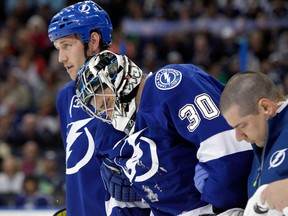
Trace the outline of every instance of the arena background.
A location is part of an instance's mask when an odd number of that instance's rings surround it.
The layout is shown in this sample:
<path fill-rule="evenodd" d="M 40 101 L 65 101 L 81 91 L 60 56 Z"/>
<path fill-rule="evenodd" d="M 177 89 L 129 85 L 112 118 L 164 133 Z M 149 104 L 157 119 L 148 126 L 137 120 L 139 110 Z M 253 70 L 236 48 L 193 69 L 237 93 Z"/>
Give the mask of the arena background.
<path fill-rule="evenodd" d="M 156 71 L 160 67 L 170 63 L 191 63 L 201 67 L 206 71 L 224 83 L 234 74 L 248 70 L 259 71 L 268 74 L 283 92 L 287 94 L 288 88 L 288 0 L 282 0 L 162 0 L 101 0 L 95 1 L 105 9 L 111 17 L 114 28 L 112 50 L 127 55 L 147 73 Z M 39 211 L 32 213 L 36 206 L 27 206 L 23 209 L 30 209 L 23 213 L 16 205 L 13 198 L 22 192 L 22 180 L 26 177 L 39 180 L 39 192 L 50 200 L 49 210 L 40 212 L 43 216 L 65 206 L 65 158 L 55 106 L 55 98 L 58 91 L 69 79 L 62 65 L 58 63 L 57 54 L 47 36 L 47 26 L 52 16 L 62 8 L 79 1 L 60 0 L 56 1 L 40 0 L 0 0 L 0 7 L 0 159 L 1 164 L 0 169 L 0 215 L 37 215 Z M 4 179 L 9 175 L 18 180 L 16 185 L 12 185 Z"/>

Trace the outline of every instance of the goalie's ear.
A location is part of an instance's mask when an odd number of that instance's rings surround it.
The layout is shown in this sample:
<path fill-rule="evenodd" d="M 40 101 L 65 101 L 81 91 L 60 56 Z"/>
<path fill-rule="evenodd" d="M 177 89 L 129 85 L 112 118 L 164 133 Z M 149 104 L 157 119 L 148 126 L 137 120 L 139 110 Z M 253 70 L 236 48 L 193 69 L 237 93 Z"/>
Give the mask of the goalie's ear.
<path fill-rule="evenodd" d="M 52 215 L 55 216 L 66 216 L 66 208 L 64 208 L 58 211 L 54 214 Z"/>

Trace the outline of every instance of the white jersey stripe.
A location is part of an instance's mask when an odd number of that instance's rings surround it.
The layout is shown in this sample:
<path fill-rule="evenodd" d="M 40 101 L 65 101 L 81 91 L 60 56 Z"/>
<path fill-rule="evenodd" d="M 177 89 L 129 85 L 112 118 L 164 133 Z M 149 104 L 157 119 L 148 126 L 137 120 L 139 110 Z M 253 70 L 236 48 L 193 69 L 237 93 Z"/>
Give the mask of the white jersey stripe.
<path fill-rule="evenodd" d="M 235 129 L 230 129 L 232 130 L 225 131 L 217 134 L 211 137 L 200 143 L 200 148 L 198 149 L 197 156 L 200 162 L 205 162 L 219 158 L 239 152 L 248 151 L 246 150 L 251 150 L 252 148 L 251 144 L 246 142 L 247 141 L 242 141 L 240 142 L 236 140 L 235 131 Z"/>

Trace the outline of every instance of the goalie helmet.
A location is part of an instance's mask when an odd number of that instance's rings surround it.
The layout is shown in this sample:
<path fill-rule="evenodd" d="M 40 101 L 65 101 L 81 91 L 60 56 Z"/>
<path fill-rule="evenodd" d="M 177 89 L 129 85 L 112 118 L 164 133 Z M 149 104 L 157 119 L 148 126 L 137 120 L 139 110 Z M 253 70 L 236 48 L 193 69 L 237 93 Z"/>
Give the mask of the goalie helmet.
<path fill-rule="evenodd" d="M 112 24 L 109 16 L 104 9 L 102 9 L 99 5 L 92 1 L 83 1 L 67 7 L 63 9 L 52 18 L 50 24 L 48 28 L 48 34 L 51 41 L 52 42 L 62 37 L 67 36 L 71 34 L 78 34 L 83 44 L 90 42 L 90 34 L 92 30 L 98 30 L 101 34 L 102 42 L 107 45 L 110 45 L 112 41 L 111 32 L 112 34 Z"/>
<path fill-rule="evenodd" d="M 105 122 L 112 124 L 115 129 L 122 131 L 128 134 L 133 131 L 136 114 L 136 94 L 144 72 L 125 55 L 118 55 L 110 51 L 106 50 L 89 59 L 80 69 L 77 76 L 75 86 L 76 84 L 76 94 L 83 109 L 91 115 Z M 102 97 L 103 106 L 101 109 L 97 110 L 96 97 Z M 114 104 L 111 106 L 107 106 L 108 97 L 114 97 Z M 112 93 L 106 94 L 103 92 L 108 87 Z M 110 118 L 108 112 L 112 113 Z"/>

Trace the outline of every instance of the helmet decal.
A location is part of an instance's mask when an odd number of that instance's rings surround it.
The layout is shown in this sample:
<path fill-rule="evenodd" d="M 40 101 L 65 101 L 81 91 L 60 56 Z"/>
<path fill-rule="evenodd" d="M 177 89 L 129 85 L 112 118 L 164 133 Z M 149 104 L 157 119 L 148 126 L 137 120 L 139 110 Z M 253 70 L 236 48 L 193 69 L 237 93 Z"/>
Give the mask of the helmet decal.
<path fill-rule="evenodd" d="M 90 8 L 90 6 L 86 4 L 81 4 L 83 5 L 80 5 L 78 9 L 81 13 L 85 12 L 89 12 Z"/>

